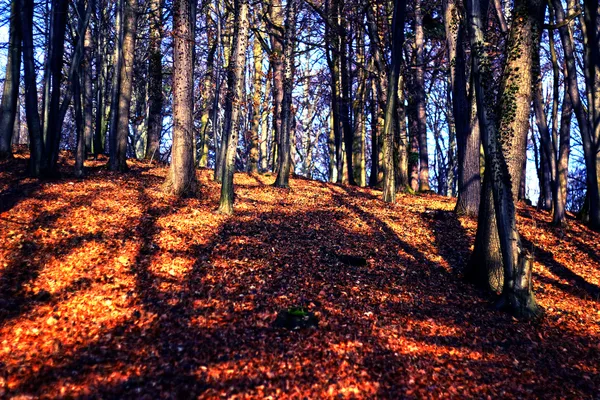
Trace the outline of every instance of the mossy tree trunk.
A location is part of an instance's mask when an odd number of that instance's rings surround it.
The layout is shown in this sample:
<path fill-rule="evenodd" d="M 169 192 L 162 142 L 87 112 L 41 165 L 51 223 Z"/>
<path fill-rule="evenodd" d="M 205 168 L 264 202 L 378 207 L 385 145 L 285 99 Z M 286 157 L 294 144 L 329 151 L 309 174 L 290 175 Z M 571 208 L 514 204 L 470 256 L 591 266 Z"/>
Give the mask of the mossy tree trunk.
<path fill-rule="evenodd" d="M 514 5 L 513 18 L 507 45 L 507 58 L 502 77 L 499 106 L 495 102 L 489 87 L 490 63 L 483 39 L 482 13 L 479 0 L 467 0 L 469 19 L 470 38 L 474 59 L 474 81 L 478 104 L 479 121 L 484 140 L 486 155 L 486 174 L 490 180 L 493 194 L 495 212 L 503 264 L 503 287 L 500 305 L 506 308 L 515 315 L 526 318 L 533 318 L 541 314 L 541 309 L 537 306 L 531 287 L 531 273 L 532 261 L 530 256 L 522 246 L 516 224 L 515 202 L 517 198 L 527 138 L 534 76 L 533 65 L 533 58 L 538 57 L 539 43 L 539 30 L 542 26 L 545 4 L 542 0 L 517 0 Z"/>

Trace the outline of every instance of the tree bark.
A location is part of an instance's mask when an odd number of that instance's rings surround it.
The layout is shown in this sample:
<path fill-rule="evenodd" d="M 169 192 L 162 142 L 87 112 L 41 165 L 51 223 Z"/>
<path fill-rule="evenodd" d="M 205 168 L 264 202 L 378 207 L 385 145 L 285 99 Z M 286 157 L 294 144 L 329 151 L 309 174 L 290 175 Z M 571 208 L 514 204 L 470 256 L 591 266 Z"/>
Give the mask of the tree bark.
<path fill-rule="evenodd" d="M 425 46 L 423 22 L 422 0 L 417 0 L 415 4 L 415 35 L 416 57 L 416 99 L 419 149 L 419 191 L 424 192 L 430 191 L 429 178 L 429 173 L 427 137 L 426 102 L 425 92 L 424 63 L 424 50 Z"/>
<path fill-rule="evenodd" d="M 56 167 L 62 134 L 62 120 L 60 111 L 61 105 L 61 89 L 63 74 L 64 45 L 67 23 L 67 18 L 68 0 L 53 0 L 52 9 L 53 16 L 51 42 L 49 61 L 51 87 L 48 116 L 44 121 L 45 143 L 46 163 L 42 167 L 45 175 L 53 175 L 56 171 Z"/>
<path fill-rule="evenodd" d="M 163 120 L 163 108 L 164 104 L 163 85 L 162 54 L 162 9 L 160 0 L 152 0 L 150 3 L 150 33 L 148 55 L 148 105 L 147 128 L 147 139 L 145 153 L 145 159 L 150 160 L 155 160 L 160 158 L 160 138 L 162 130 Z"/>
<path fill-rule="evenodd" d="M 254 63 L 253 92 L 254 90 L 252 101 L 252 119 L 250 131 L 250 146 L 249 153 L 248 172 L 253 173 L 258 173 L 259 155 L 259 133 L 261 112 L 260 108 L 261 104 L 262 90 L 262 80 L 263 74 L 262 70 L 263 52 L 262 47 L 259 41 L 255 36 L 253 46 L 253 59 Z"/>
<path fill-rule="evenodd" d="M 243 79 L 245 68 L 245 54 L 248 41 L 248 5 L 247 0 L 235 0 L 234 4 L 235 8 L 234 31 L 231 59 L 228 68 L 228 82 L 226 106 L 230 111 L 225 114 L 230 116 L 225 122 L 225 128 L 223 134 L 223 141 L 222 146 L 226 146 L 226 151 L 224 160 L 220 201 L 218 212 L 228 215 L 233 214 L 234 191 L 233 181 L 235 169 L 235 160 L 240 132 L 239 116 L 240 108 L 240 103 L 243 93 Z"/>
<path fill-rule="evenodd" d="M 469 19 L 470 38 L 474 59 L 474 66 L 473 70 L 480 126 L 484 139 L 486 154 L 486 174 L 491 181 L 495 212 L 503 263 L 503 294 L 499 306 L 520 317 L 535 318 L 542 312 L 537 305 L 531 287 L 531 258 L 522 247 L 516 224 L 515 204 L 518 193 L 518 185 L 520 181 L 527 137 L 534 76 L 532 68 L 533 58 L 537 56 L 539 41 L 539 30 L 542 26 L 545 4 L 542 0 L 515 0 L 512 23 L 507 46 L 507 59 L 502 78 L 498 115 L 497 120 L 494 115 L 494 111 L 497 107 L 490 90 L 490 63 L 483 39 L 482 11 L 479 0 L 466 0 Z"/>
<path fill-rule="evenodd" d="M 396 104 L 398 93 L 400 69 L 402 64 L 402 50 L 404 39 L 404 25 L 406 4 L 406 0 L 395 0 L 392 28 L 392 60 L 390 68 L 384 126 L 383 134 L 384 140 L 384 162 L 383 201 L 391 203 L 395 202 L 396 191 L 394 162 L 393 158 L 394 140 L 394 120 L 396 116 Z"/>
<path fill-rule="evenodd" d="M 25 106 L 30 145 L 30 157 L 28 170 L 30 174 L 35 177 L 39 177 L 41 173 L 43 164 L 45 164 L 45 155 L 40 117 L 38 110 L 38 100 L 36 82 L 36 74 L 34 53 L 33 30 L 33 0 L 19 0 L 23 45 L 22 49 L 23 53 L 25 95 Z"/>
<path fill-rule="evenodd" d="M 129 133 L 130 109 L 132 96 L 133 78 L 133 66 L 135 59 L 135 45 L 137 21 L 137 0 L 124 0 L 123 7 L 123 28 L 122 59 L 120 65 L 118 102 L 116 111 L 118 116 L 115 142 L 115 153 L 110 162 L 110 169 L 114 171 L 126 172 L 128 170 L 127 161 L 127 149 Z"/>
<path fill-rule="evenodd" d="M 292 96 L 294 80 L 295 61 L 294 54 L 295 47 L 296 23 L 297 10 L 298 6 L 297 0 L 289 0 L 286 9 L 285 31 L 284 44 L 284 70 L 283 101 L 281 106 L 282 116 L 279 157 L 278 174 L 274 186 L 281 188 L 289 188 L 289 177 L 292 170 L 292 160 L 293 132 L 294 117 L 292 107 Z"/>
<path fill-rule="evenodd" d="M 467 95 L 466 58 L 463 47 L 463 39 L 465 32 L 465 27 L 463 19 L 455 0 L 445 0 L 443 4 L 444 8 L 444 20 L 450 68 L 450 80 L 454 121 L 457 144 L 458 168 L 458 197 L 455 210 L 459 215 L 477 216 L 479 208 L 481 185 L 479 162 L 480 139 L 476 116 L 475 98 L 471 97 L 471 104 Z"/>
<path fill-rule="evenodd" d="M 193 127 L 193 57 L 192 53 L 193 37 L 191 15 L 191 0 L 175 0 L 173 7 L 174 44 L 173 96 L 173 142 L 171 154 L 171 163 L 164 189 L 168 193 L 182 197 L 195 196 L 198 186 L 194 162 L 193 145 L 194 138 Z"/>
<path fill-rule="evenodd" d="M 21 27 L 18 2 L 14 1 L 11 4 L 8 52 L 7 58 L 6 71 L 2 99 L 0 106 L 0 159 L 12 157 L 11 139 L 13 135 L 18 104 L 20 76 L 21 62 Z"/>

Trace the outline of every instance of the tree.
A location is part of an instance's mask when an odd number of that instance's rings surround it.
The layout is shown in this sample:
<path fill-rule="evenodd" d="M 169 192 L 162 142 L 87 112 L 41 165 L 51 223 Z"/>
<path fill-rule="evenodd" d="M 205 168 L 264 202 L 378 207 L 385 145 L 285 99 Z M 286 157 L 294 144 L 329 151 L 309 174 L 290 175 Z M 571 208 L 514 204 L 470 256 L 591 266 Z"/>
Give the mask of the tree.
<path fill-rule="evenodd" d="M 147 139 L 145 155 L 145 159 L 158 159 L 160 155 L 160 140 L 163 124 L 163 108 L 164 104 L 163 87 L 162 52 L 162 8 L 160 0 L 152 0 L 150 3 L 150 33 L 148 55 L 148 106 L 147 129 Z"/>
<path fill-rule="evenodd" d="M 398 84 L 402 59 L 402 50 L 404 39 L 404 22 L 406 5 L 406 1 L 402 0 L 395 0 L 393 19 L 392 60 L 389 77 L 387 93 L 387 99 L 383 134 L 384 140 L 384 160 L 383 169 L 384 175 L 383 198 L 385 202 L 395 202 L 396 187 L 395 182 L 395 174 L 393 158 L 394 140 L 394 136 L 393 132 L 396 115 L 396 105 L 398 90 Z"/>
<path fill-rule="evenodd" d="M 429 162 L 427 142 L 427 133 L 425 85 L 425 79 L 424 74 L 425 70 L 424 59 L 424 54 L 425 46 L 423 20 L 422 0 L 417 0 L 415 4 L 415 43 L 416 51 L 415 82 L 417 117 L 417 121 L 419 152 L 419 191 L 426 192 L 430 190 L 429 179 Z"/>
<path fill-rule="evenodd" d="M 168 193 L 178 196 L 192 196 L 196 194 L 198 184 L 195 170 L 193 148 L 194 135 L 193 130 L 193 92 L 192 56 L 193 37 L 190 0 L 175 0 L 173 4 L 174 50 L 173 91 L 173 142 L 171 154 L 171 163 L 164 189 Z"/>
<path fill-rule="evenodd" d="M 280 149 L 278 159 L 278 174 L 274 184 L 276 187 L 285 188 L 289 187 L 289 177 L 291 172 L 292 160 L 292 138 L 293 130 L 292 126 L 294 119 L 292 113 L 292 95 L 294 80 L 294 64 L 295 30 L 297 10 L 297 0 L 289 0 L 286 9 L 285 31 L 284 44 L 284 70 L 283 93 L 283 101 L 281 105 L 282 116 L 281 119 Z"/>
<path fill-rule="evenodd" d="M 248 0 L 235 0 L 234 28 L 231 58 L 228 68 L 228 83 L 226 105 L 228 118 L 226 119 L 222 145 L 226 149 L 221 180 L 221 194 L 218 212 L 228 215 L 233 214 L 234 191 L 233 181 L 235 169 L 235 162 L 240 132 L 239 115 L 243 86 L 243 78 L 245 70 L 246 50 L 248 39 L 249 22 L 248 17 Z"/>
<path fill-rule="evenodd" d="M 35 177 L 39 177 L 42 170 L 42 166 L 45 162 L 44 142 L 42 136 L 42 130 L 38 108 L 38 97 L 36 85 L 36 73 L 34 53 L 33 28 L 33 0 L 20 0 L 19 4 L 20 12 L 24 72 L 25 104 L 27 125 L 29 134 L 30 148 L 30 156 L 28 169 L 30 174 Z"/>
<path fill-rule="evenodd" d="M 481 186 L 480 167 L 479 163 L 480 155 L 480 140 L 479 131 L 476 119 L 472 120 L 470 116 L 472 107 L 476 110 L 474 97 L 470 96 L 474 106 L 470 106 L 467 94 L 466 59 L 463 43 L 465 36 L 465 28 L 464 17 L 461 12 L 457 0 L 444 0 L 443 4 L 448 60 L 450 71 L 450 81 L 452 96 L 453 117 L 457 140 L 458 160 L 458 197 L 455 209 L 457 213 L 470 216 L 476 216 L 479 208 Z"/>
<path fill-rule="evenodd" d="M 11 142 L 17 113 L 17 107 L 19 92 L 19 87 L 21 63 L 21 31 L 19 11 L 19 3 L 14 0 L 11 4 L 9 35 L 9 43 L 5 78 L 2 99 L 0 106 L 0 159 L 12 156 Z"/>
<path fill-rule="evenodd" d="M 531 255 L 523 248 L 517 228 L 515 206 L 520 178 L 529 124 L 529 117 L 534 76 L 533 60 L 537 55 L 539 43 L 539 31 L 542 26 L 545 4 L 542 0 L 515 0 L 513 12 L 513 20 L 507 44 L 507 59 L 501 82 L 498 116 L 493 116 L 496 105 L 489 90 L 489 57 L 485 48 L 481 17 L 486 8 L 482 7 L 480 0 L 467 0 L 470 40 L 473 51 L 474 63 L 473 73 L 477 100 L 479 121 L 484 140 L 486 156 L 486 178 L 491 181 L 492 192 L 504 272 L 502 294 L 499 306 L 508 310 L 518 316 L 535 319 L 541 312 L 533 295 L 531 278 L 533 263 Z"/>

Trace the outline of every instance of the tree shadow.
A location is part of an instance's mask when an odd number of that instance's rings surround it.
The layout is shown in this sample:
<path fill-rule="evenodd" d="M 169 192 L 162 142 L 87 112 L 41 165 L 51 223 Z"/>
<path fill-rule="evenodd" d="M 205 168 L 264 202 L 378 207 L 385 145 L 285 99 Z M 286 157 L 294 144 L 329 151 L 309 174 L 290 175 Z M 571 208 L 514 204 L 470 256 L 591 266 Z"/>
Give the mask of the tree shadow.
<path fill-rule="evenodd" d="M 551 273 L 560 278 L 570 281 L 573 285 L 565 285 L 549 279 L 548 282 L 569 294 L 587 300 L 592 299 L 595 301 L 600 301 L 600 287 L 587 281 L 555 259 L 552 253 L 536 245 L 530 241 L 522 237 L 521 239 L 526 248 L 531 249 L 535 257 L 538 261 L 546 266 Z"/>
<path fill-rule="evenodd" d="M 590 367 L 597 354 L 590 337 L 586 339 L 566 330 L 545 332 L 543 327 L 514 322 L 507 314 L 490 312 L 486 303 L 454 274 L 460 262 L 450 245 L 438 252 L 451 268 L 446 268 L 436 255 L 401 237 L 389 221 L 389 215 L 372 212 L 349 190 L 345 193 L 338 187 L 331 191 L 331 203 L 295 212 L 281 208 L 272 212 L 241 211 L 231 218 L 224 218 L 205 243 L 184 245 L 170 255 L 194 260 L 190 268 L 181 278 L 177 290 L 163 286 L 176 278 L 156 275 L 154 268 L 167 249 L 161 240 L 162 220 L 181 210 L 187 202 L 166 203 L 155 199 L 143 188 L 133 200 L 142 208 L 141 217 L 129 220 L 115 235 L 141 242 L 129 272 L 135 281 L 128 306 L 132 311 L 113 326 L 102 329 L 92 342 L 60 351 L 39 371 L 33 371 L 9 394 L 48 395 L 59 384 L 66 387 L 85 387 L 85 391 L 68 393 L 69 397 L 89 398 L 232 397 L 237 395 L 261 398 L 292 393 L 292 388 L 313 399 L 327 397 L 327 386 L 347 389 L 350 384 L 372 383 L 372 392 L 358 393 L 355 397 L 438 397 L 454 394 L 449 390 L 463 384 L 462 393 L 481 398 L 503 385 L 508 393 L 544 397 L 580 386 L 579 393 L 593 393 L 592 386 L 584 377 L 574 378 L 576 366 Z M 301 303 L 320 313 L 321 325 L 317 330 L 289 332 L 271 325 L 278 311 Z M 424 226 L 436 231 L 435 246 L 454 234 L 443 229 L 459 229 L 452 217 L 439 223 L 422 216 Z M 348 252 L 365 258 L 368 265 L 356 266 L 343 264 L 337 255 Z M 531 329 L 533 339 L 539 331 L 546 336 L 546 343 L 533 346 L 521 331 Z M 542 378 L 527 374 L 530 369 L 542 371 Z M 527 369 L 517 374 L 515 360 Z M 413 352 L 406 350 L 410 343 L 420 346 Z M 588 371 L 592 383 L 599 375 Z M 425 392 L 411 391 L 422 386 Z M 556 347 L 566 346 L 568 353 Z M 490 392 L 476 392 L 482 387 Z"/>

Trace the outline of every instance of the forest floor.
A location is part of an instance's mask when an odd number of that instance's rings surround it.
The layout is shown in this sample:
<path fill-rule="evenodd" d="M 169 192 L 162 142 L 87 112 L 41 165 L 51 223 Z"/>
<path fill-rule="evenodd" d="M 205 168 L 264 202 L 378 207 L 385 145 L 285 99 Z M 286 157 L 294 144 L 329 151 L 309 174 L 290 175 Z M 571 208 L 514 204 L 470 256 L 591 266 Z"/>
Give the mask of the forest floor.
<path fill-rule="evenodd" d="M 202 188 L 198 198 L 178 200 L 160 193 L 167 169 L 131 161 L 129 174 L 108 173 L 102 161 L 90 162 L 86 180 L 73 179 L 70 164 L 62 159 L 63 178 L 42 182 L 24 177 L 26 157 L 20 154 L 16 161 L 0 163 L 0 398 L 141 398 L 373 398 L 600 398 L 600 237 L 573 219 L 565 230 L 550 226 L 550 214 L 519 205 L 519 229 L 535 257 L 534 282 L 537 300 L 547 313 L 539 323 L 522 322 L 492 307 L 492 299 L 464 281 L 461 274 L 471 251 L 477 221 L 435 211 L 452 211 L 455 200 L 433 195 L 400 195 L 396 205 L 383 204 L 378 191 L 293 179 L 289 191 L 271 187 L 274 177 L 236 174 L 236 215 L 230 218 L 215 213 L 220 190 L 207 169 L 198 173 Z M 294 305 L 308 305 L 321 321 L 318 328 L 290 331 L 272 325 L 278 312 Z M 339 261 L 342 254 L 365 257 L 367 266 L 348 266 Z"/>

